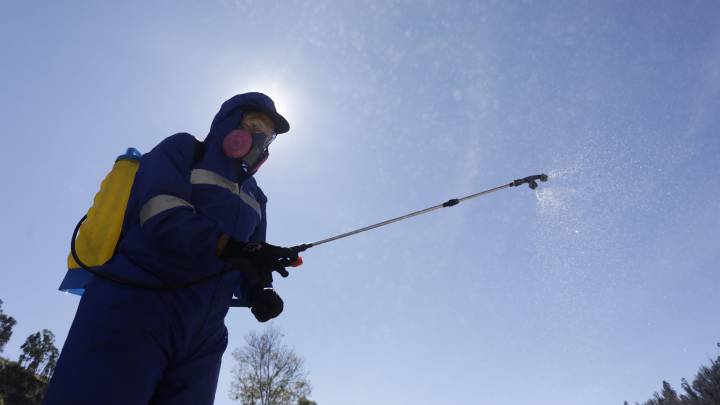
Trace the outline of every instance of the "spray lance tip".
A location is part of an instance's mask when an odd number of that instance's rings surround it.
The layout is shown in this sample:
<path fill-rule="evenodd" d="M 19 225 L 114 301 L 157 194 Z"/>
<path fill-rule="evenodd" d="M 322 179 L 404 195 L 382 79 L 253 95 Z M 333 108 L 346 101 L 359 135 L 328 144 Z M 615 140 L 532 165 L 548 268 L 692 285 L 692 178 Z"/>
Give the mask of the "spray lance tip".
<path fill-rule="evenodd" d="M 509 183 L 493 188 L 459 198 L 450 199 L 444 203 L 413 212 L 375 224 L 360 228 L 315 242 L 307 244 L 298 245 L 291 248 L 294 252 L 299 253 L 313 247 L 374 229 L 430 212 L 441 208 L 452 207 L 466 200 L 482 196 L 510 187 L 515 187 L 527 183 L 532 190 L 538 187 L 537 181 L 545 182 L 549 179 L 548 175 L 544 173 L 515 180 Z M 300 258 L 299 264 L 303 263 Z"/>
<path fill-rule="evenodd" d="M 528 184 L 529 188 L 533 190 L 538 187 L 537 180 L 540 180 L 541 182 L 545 182 L 548 180 L 548 176 L 545 174 L 535 175 L 526 177 L 521 179 L 517 179 L 509 184 L 511 187 L 515 187 L 519 186 L 523 184 Z"/>

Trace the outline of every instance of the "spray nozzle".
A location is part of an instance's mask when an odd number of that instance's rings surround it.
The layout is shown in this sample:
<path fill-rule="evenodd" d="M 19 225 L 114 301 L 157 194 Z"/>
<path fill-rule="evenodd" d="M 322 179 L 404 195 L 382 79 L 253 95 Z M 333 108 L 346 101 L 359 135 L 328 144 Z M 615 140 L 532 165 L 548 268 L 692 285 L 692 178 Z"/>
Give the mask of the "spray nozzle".
<path fill-rule="evenodd" d="M 526 177 L 521 179 L 514 180 L 510 185 L 512 187 L 516 187 L 527 183 L 530 188 L 531 189 L 535 190 L 538 186 L 537 180 L 540 180 L 541 182 L 545 182 L 548 180 L 548 176 L 545 174 L 535 175 Z"/>

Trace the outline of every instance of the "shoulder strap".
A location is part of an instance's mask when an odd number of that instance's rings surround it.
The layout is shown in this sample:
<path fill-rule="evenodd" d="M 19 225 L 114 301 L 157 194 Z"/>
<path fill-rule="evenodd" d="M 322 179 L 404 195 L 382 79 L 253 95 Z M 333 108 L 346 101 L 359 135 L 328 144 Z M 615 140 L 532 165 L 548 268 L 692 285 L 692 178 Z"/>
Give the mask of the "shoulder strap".
<path fill-rule="evenodd" d="M 204 143 L 195 139 L 194 152 L 192 165 L 196 164 L 201 160 L 204 155 L 205 151 L 205 147 Z M 127 218 L 128 213 L 126 210 L 126 216 L 123 221 L 123 225 L 121 231 L 118 242 L 116 245 L 116 251 L 120 243 L 126 232 L 128 217 Z M 191 171 L 192 167 L 191 165 Z"/>
<path fill-rule="evenodd" d="M 194 153 L 193 164 L 197 163 L 201 160 L 204 155 L 205 151 L 205 147 L 204 143 L 200 141 L 196 141 L 196 143 Z"/>

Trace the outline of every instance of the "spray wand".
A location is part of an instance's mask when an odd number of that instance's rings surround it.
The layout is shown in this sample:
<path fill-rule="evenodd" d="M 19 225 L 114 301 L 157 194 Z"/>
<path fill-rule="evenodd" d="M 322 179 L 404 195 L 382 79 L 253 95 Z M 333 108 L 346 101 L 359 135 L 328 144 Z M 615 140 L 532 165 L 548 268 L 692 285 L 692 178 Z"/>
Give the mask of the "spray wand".
<path fill-rule="evenodd" d="M 512 187 L 517 187 L 524 184 L 528 184 L 529 188 L 533 190 L 538 187 L 537 181 L 546 182 L 549 177 L 545 174 L 538 174 L 515 180 L 507 184 L 476 193 L 460 198 L 451 199 L 443 203 L 381 222 L 314 242 L 295 246 L 290 248 L 297 252 L 302 252 L 310 248 L 377 228 L 437 210 L 443 208 L 452 207 L 464 201 L 489 194 L 504 189 Z M 291 264 L 292 268 L 302 265 L 302 258 L 298 256 L 298 260 Z"/>

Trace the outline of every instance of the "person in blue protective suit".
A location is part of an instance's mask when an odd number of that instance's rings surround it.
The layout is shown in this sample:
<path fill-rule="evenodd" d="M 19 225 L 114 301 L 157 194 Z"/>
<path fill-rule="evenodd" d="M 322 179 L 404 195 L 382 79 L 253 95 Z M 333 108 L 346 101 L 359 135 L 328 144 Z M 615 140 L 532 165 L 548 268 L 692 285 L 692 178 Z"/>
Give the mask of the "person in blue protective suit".
<path fill-rule="evenodd" d="M 224 103 L 212 122 L 209 134 L 202 143 L 186 133 L 171 135 L 143 157 L 133 185 L 117 252 L 100 270 L 138 284 L 131 286 L 95 276 L 87 285 L 45 397 L 45 404 L 212 404 L 214 399 L 222 355 L 229 343 L 224 318 L 231 306 L 249 306 L 257 321 L 264 322 L 279 315 L 283 309 L 283 301 L 272 287 L 272 272 L 288 275 L 285 268 L 298 258 L 296 250 L 266 244 L 266 197 L 252 177 L 269 155 L 268 148 L 277 135 L 289 131 L 289 123 L 277 112 L 273 100 L 261 93 L 246 93 L 234 97 Z M 137 288 L 139 284 L 155 288 Z"/>

